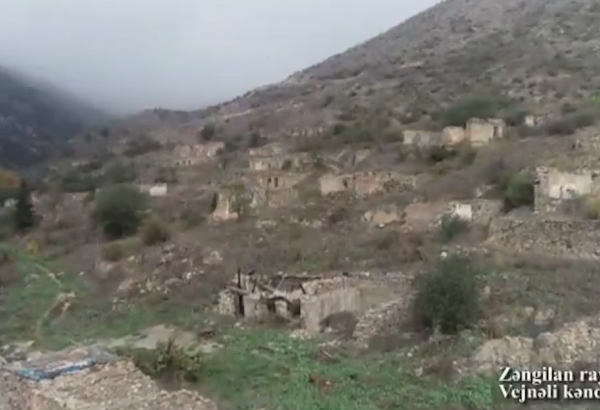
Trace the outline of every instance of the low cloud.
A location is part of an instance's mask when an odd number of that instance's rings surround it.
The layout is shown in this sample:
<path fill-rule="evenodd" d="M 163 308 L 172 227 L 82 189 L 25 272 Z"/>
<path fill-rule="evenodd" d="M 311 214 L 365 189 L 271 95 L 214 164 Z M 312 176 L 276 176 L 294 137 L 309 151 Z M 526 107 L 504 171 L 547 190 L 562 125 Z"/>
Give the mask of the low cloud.
<path fill-rule="evenodd" d="M 382 32 L 414 14 L 434 4 L 438 0 L 354 0 L 304 1 L 256 0 L 249 2 L 226 0 L 0 0 L 0 63 L 43 77 L 102 106 L 120 111 L 132 111 L 159 106 L 168 108 L 191 109 L 230 98 L 261 85 L 281 80 L 296 71 L 318 62 Z"/>

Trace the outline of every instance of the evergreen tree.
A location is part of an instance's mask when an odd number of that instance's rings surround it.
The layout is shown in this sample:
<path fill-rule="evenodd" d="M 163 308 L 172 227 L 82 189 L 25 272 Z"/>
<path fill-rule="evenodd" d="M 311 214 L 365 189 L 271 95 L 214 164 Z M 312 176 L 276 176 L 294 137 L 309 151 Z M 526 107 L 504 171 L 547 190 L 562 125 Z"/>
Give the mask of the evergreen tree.
<path fill-rule="evenodd" d="M 35 222 L 35 216 L 29 187 L 26 181 L 22 179 L 17 195 L 14 216 L 14 223 L 17 230 L 23 230 L 32 227 Z"/>

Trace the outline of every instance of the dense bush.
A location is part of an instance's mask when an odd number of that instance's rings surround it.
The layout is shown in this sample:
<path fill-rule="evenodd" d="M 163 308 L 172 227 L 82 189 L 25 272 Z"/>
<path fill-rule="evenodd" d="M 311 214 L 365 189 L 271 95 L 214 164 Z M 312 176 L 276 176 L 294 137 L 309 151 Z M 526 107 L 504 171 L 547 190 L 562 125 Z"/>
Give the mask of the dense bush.
<path fill-rule="evenodd" d="M 177 346 L 174 339 L 170 339 L 165 342 L 158 343 L 155 349 L 151 350 L 145 349 L 129 349 L 125 348 L 117 349 L 117 353 L 123 356 L 130 357 L 137 367 L 144 373 L 152 377 L 158 378 L 162 377 L 167 378 L 176 382 L 181 382 L 198 383 L 200 371 L 204 363 L 202 354 L 192 350 L 185 350 Z"/>
<path fill-rule="evenodd" d="M 546 134 L 553 135 L 570 135 L 576 132 L 577 129 L 587 127 L 592 125 L 596 122 L 594 116 L 588 112 L 580 112 L 567 115 L 560 119 L 554 120 L 545 125 Z"/>
<path fill-rule="evenodd" d="M 166 167 L 162 166 L 158 171 L 154 181 L 156 183 L 161 183 L 174 184 L 178 182 L 177 170 L 172 167 Z"/>
<path fill-rule="evenodd" d="M 35 225 L 36 221 L 33 204 L 32 202 L 30 189 L 26 181 L 22 180 L 16 196 L 16 202 L 13 217 L 14 215 L 14 225 L 17 230 L 25 230 Z"/>
<path fill-rule="evenodd" d="M 534 181 L 530 176 L 523 172 L 516 172 L 518 173 L 509 174 L 502 183 L 501 189 L 502 188 L 505 212 L 524 206 L 533 206 L 534 202 Z"/>
<path fill-rule="evenodd" d="M 472 264 L 466 259 L 452 257 L 440 261 L 439 265 L 418 278 L 413 308 L 415 323 L 419 330 L 434 331 L 438 330 L 445 334 L 454 334 L 464 329 L 474 326 L 481 316 L 480 297 L 478 288 L 477 273 Z"/>
<path fill-rule="evenodd" d="M 59 182 L 59 188 L 62 192 L 73 193 L 89 192 L 96 189 L 98 184 L 97 178 L 90 175 L 80 173 L 76 170 L 71 170 L 62 176 Z"/>
<path fill-rule="evenodd" d="M 444 215 L 440 222 L 440 235 L 443 242 L 448 242 L 455 238 L 468 229 L 468 222 L 456 216 L 452 215 Z"/>
<path fill-rule="evenodd" d="M 514 127 L 521 126 L 524 122 L 525 118 L 527 114 L 527 111 L 521 107 L 513 107 L 505 112 L 502 118 L 504 119 L 508 126 Z"/>
<path fill-rule="evenodd" d="M 257 148 L 262 146 L 266 144 L 266 139 L 258 132 L 252 132 L 249 137 L 248 142 L 248 148 Z"/>
<path fill-rule="evenodd" d="M 133 164 L 129 164 L 119 161 L 118 161 L 113 164 L 107 168 L 104 174 L 104 182 L 108 184 L 122 184 L 134 182 L 137 176 L 137 172 Z"/>
<path fill-rule="evenodd" d="M 91 160 L 93 161 L 86 162 L 77 166 L 76 171 L 80 173 L 89 173 L 100 170 L 103 166 L 103 165 L 102 161 L 96 160 Z"/>
<path fill-rule="evenodd" d="M 458 100 L 448 107 L 443 110 L 438 114 L 439 120 L 443 126 L 464 126 L 467 121 L 472 118 L 489 118 L 498 117 L 502 110 L 506 109 L 511 103 L 508 99 L 503 97 L 481 96 L 469 96 Z"/>
<path fill-rule="evenodd" d="M 161 220 L 153 217 L 145 221 L 141 231 L 141 238 L 144 245 L 151 246 L 163 242 L 167 241 L 171 236 L 171 232 L 167 224 Z"/>
<path fill-rule="evenodd" d="M 125 250 L 122 243 L 117 241 L 113 242 L 110 242 L 104 245 L 102 249 L 102 256 L 105 261 L 115 262 L 122 259 L 125 255 Z"/>
<path fill-rule="evenodd" d="M 134 157 L 139 156 L 155 151 L 160 150 L 162 147 L 161 143 L 152 138 L 145 136 L 141 136 L 129 140 L 123 154 L 128 157 Z"/>
<path fill-rule="evenodd" d="M 216 134 L 216 130 L 215 126 L 211 124 L 206 124 L 208 125 L 204 126 L 200 132 L 200 137 L 201 141 L 207 142 L 212 140 Z"/>
<path fill-rule="evenodd" d="M 459 154 L 456 150 L 449 148 L 445 146 L 432 146 L 424 149 L 421 153 L 428 161 L 434 163 L 439 163 L 449 159 L 455 158 Z"/>
<path fill-rule="evenodd" d="M 125 185 L 116 185 L 105 188 L 97 193 L 95 200 L 95 208 L 93 212 L 93 218 L 107 237 L 113 239 L 125 237 L 135 234 L 143 220 L 147 204 L 147 197 L 143 194 L 133 187 Z"/>

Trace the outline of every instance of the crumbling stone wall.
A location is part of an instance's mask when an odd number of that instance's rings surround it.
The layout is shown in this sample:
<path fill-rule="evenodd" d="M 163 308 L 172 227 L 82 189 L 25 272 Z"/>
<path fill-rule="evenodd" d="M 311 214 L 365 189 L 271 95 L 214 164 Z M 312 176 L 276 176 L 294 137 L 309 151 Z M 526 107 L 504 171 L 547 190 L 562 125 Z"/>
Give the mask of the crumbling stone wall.
<path fill-rule="evenodd" d="M 591 134 L 585 131 L 583 132 L 579 132 L 577 136 L 574 144 L 574 148 L 580 151 L 588 152 L 592 151 L 593 152 L 600 152 L 600 136 L 595 133 Z"/>
<path fill-rule="evenodd" d="M 490 226 L 488 244 L 492 246 L 518 253 L 566 258 L 600 259 L 600 249 L 598 245 L 600 241 L 600 221 L 565 219 L 549 219 L 537 218 L 521 219 L 509 217 L 504 217 L 493 220 Z"/>
<path fill-rule="evenodd" d="M 329 195 L 341 192 L 347 192 L 359 197 L 369 196 L 374 194 L 393 190 L 399 192 L 412 190 L 416 188 L 418 181 L 416 176 L 403 174 L 394 172 L 358 172 L 358 173 L 338 175 L 332 174 L 325 175 L 319 179 L 320 190 L 322 195 Z"/>
<path fill-rule="evenodd" d="M 254 207 L 260 207 L 265 206 L 274 208 L 287 206 L 294 203 L 298 200 L 299 196 L 298 190 L 293 187 L 292 188 L 274 189 L 255 188 L 253 191 L 251 206 Z"/>
<path fill-rule="evenodd" d="M 312 335 L 320 333 L 322 321 L 332 314 L 344 312 L 360 313 L 362 308 L 361 303 L 361 294 L 358 288 L 344 288 L 309 296 L 303 296 L 301 300 L 301 319 L 303 327 L 308 333 Z"/>
<path fill-rule="evenodd" d="M 451 127 L 445 127 L 442 131 L 442 141 L 446 144 L 451 145 L 455 145 L 463 142 L 467 137 L 466 131 L 464 127 L 449 126 Z"/>
<path fill-rule="evenodd" d="M 253 171 L 279 170 L 283 167 L 285 160 L 284 158 L 261 157 L 263 158 L 250 158 L 249 163 L 249 168 Z"/>
<path fill-rule="evenodd" d="M 297 200 L 298 196 L 298 192 L 296 186 L 305 179 L 309 175 L 301 173 L 272 170 L 270 171 L 262 171 L 247 175 L 245 180 L 250 188 L 251 194 L 251 207 L 267 206 L 276 207 L 285 206 Z"/>
<path fill-rule="evenodd" d="M 506 133 L 506 124 L 503 120 L 497 119 L 481 119 L 473 118 L 468 121 L 466 125 L 466 132 L 468 139 L 473 146 L 481 146 L 489 144 L 493 140 L 504 138 Z"/>
<path fill-rule="evenodd" d="M 251 192 L 247 191 L 245 186 L 241 184 L 235 184 L 224 188 L 216 195 L 218 195 L 216 207 L 212 214 L 215 221 L 219 221 L 230 220 L 239 218 L 241 212 L 243 212 L 245 207 L 250 205 L 252 202 L 252 196 Z"/>
<path fill-rule="evenodd" d="M 254 174 L 252 180 L 256 187 L 268 190 L 288 189 L 292 188 L 305 179 L 308 175 L 301 173 L 279 171 L 266 171 Z"/>
<path fill-rule="evenodd" d="M 294 170 L 299 170 L 303 169 L 312 162 L 307 154 L 297 154 L 295 155 L 260 156 L 251 156 L 249 160 L 249 166 L 250 170 L 257 172 L 273 170 L 287 170 L 285 171 Z"/>
<path fill-rule="evenodd" d="M 549 114 L 545 114 L 539 115 L 529 114 L 531 115 L 526 115 L 523 120 L 523 125 L 530 127 L 538 127 L 543 125 L 548 122 L 550 116 Z"/>
<path fill-rule="evenodd" d="M 249 157 L 270 157 L 282 155 L 286 152 L 285 148 L 281 144 L 275 143 L 271 143 L 273 144 L 268 144 L 260 147 L 249 149 Z"/>
<path fill-rule="evenodd" d="M 311 137 L 317 137 L 322 135 L 327 131 L 326 127 L 322 126 L 317 126 L 319 127 L 314 127 L 294 128 L 287 131 L 286 134 L 290 137 L 306 137 L 310 138 Z"/>
<path fill-rule="evenodd" d="M 554 168 L 538 167 L 536 170 L 536 184 L 534 193 L 535 197 L 535 208 L 536 212 L 544 213 L 549 212 L 556 212 L 565 201 L 589 194 L 600 194 L 600 171 L 585 169 L 569 172 L 564 172 Z"/>
<path fill-rule="evenodd" d="M 212 142 L 204 144 L 184 145 L 177 145 L 173 151 L 174 163 L 177 166 L 193 166 L 215 158 L 219 152 L 225 148 L 225 144 L 222 142 Z"/>
<path fill-rule="evenodd" d="M 277 286 L 276 290 L 272 295 L 282 296 L 289 301 L 300 301 L 299 317 L 300 324 L 309 336 L 320 333 L 323 329 L 323 322 L 331 315 L 344 312 L 354 313 L 358 316 L 366 311 L 376 304 L 393 299 L 397 297 L 388 287 L 357 278 L 334 277 L 329 279 L 319 279 L 309 278 L 302 282 L 302 289 L 292 288 L 286 290 L 284 286 Z M 287 303 L 278 301 L 275 305 L 275 312 L 270 312 L 261 301 L 261 292 L 257 290 L 255 293 L 248 292 L 243 296 L 244 310 L 244 318 L 259 319 L 274 313 L 283 318 L 297 318 L 288 309 Z M 217 311 L 222 314 L 233 315 L 237 312 L 236 296 L 229 288 L 220 293 Z M 259 288 L 248 282 L 242 274 L 243 289 L 250 289 L 259 289 Z M 236 283 L 236 277 L 231 283 Z"/>
<path fill-rule="evenodd" d="M 439 145 L 443 144 L 442 143 L 442 134 L 428 131 L 416 130 L 405 130 L 403 133 L 403 143 L 406 145 L 416 146 L 421 148 Z"/>
<path fill-rule="evenodd" d="M 378 304 L 367 310 L 358 322 L 353 333 L 353 338 L 356 344 L 362 348 L 367 348 L 371 339 L 376 336 L 393 334 L 397 332 L 401 327 L 402 320 L 405 318 L 405 314 L 408 310 L 410 299 L 405 298 L 398 299 Z"/>
<path fill-rule="evenodd" d="M 488 145 L 491 141 L 504 138 L 506 134 L 507 127 L 505 121 L 498 119 L 481 119 L 473 118 L 468 120 L 464 127 L 453 126 L 444 128 L 441 133 L 417 130 L 404 130 L 403 137 L 404 144 L 422 147 L 441 145 L 456 145 L 468 140 L 472 146 L 477 147 Z"/>
<path fill-rule="evenodd" d="M 423 203 L 417 202 L 408 205 L 404 210 L 404 218 L 405 228 L 411 231 L 415 231 L 424 232 L 429 230 L 433 227 L 438 228 L 440 217 L 447 212 L 448 204 L 444 202 L 431 202 Z"/>
<path fill-rule="evenodd" d="M 368 211 L 363 214 L 362 220 L 369 224 L 373 226 L 382 226 L 387 225 L 393 223 L 399 223 L 403 222 L 404 217 L 404 213 L 397 205 L 393 204 L 387 204 Z"/>
<path fill-rule="evenodd" d="M 470 201 L 451 201 L 448 207 L 444 214 L 454 216 L 475 224 L 482 225 L 488 225 L 492 219 L 498 216 L 502 212 L 503 206 L 503 202 L 500 200 L 475 199 Z"/>

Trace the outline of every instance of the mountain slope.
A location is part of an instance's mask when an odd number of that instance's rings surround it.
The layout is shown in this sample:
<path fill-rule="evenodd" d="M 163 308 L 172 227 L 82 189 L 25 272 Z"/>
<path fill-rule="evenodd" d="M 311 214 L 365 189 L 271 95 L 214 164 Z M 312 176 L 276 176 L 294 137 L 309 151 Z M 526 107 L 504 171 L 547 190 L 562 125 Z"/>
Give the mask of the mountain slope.
<path fill-rule="evenodd" d="M 372 39 L 293 75 L 281 83 L 260 88 L 215 108 L 217 116 L 269 116 L 266 127 L 274 131 L 301 122 L 309 126 L 331 122 L 334 118 L 376 115 L 403 120 L 406 112 L 416 110 L 431 117 L 445 105 L 467 94 L 502 94 L 535 111 L 556 111 L 567 105 L 588 103 L 600 89 L 600 77 L 596 75 L 600 69 L 600 26 L 594 23 L 600 20 L 600 4 L 592 0 L 446 0 Z"/>
<path fill-rule="evenodd" d="M 38 80 L 32 79 L 0 66 L 0 167 L 18 168 L 30 166 L 44 160 L 52 153 L 60 150 L 63 143 L 89 125 L 101 119 L 106 119 L 106 115 L 56 88 Z"/>

